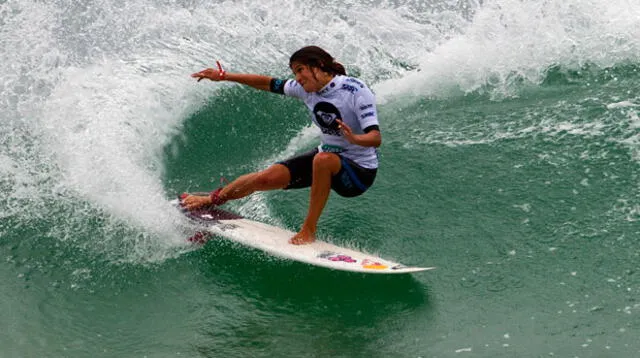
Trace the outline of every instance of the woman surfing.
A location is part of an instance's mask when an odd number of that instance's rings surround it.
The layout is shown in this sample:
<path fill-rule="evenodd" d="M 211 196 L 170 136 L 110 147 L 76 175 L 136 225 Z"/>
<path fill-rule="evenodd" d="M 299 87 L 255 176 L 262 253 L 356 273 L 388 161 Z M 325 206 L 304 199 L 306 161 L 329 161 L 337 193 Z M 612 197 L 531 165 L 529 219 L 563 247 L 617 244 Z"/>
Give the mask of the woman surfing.
<path fill-rule="evenodd" d="M 230 200 L 242 198 L 254 192 L 279 189 L 293 189 L 311 187 L 308 213 L 300 231 L 288 241 L 292 244 L 306 244 L 314 241 L 318 222 L 332 189 L 341 196 L 354 197 L 362 194 L 373 184 L 378 168 L 377 148 L 381 143 L 381 139 L 374 94 L 361 80 L 346 75 L 345 68 L 324 50 L 316 46 L 308 46 L 297 51 L 290 57 L 289 66 L 295 76 L 294 80 L 284 80 L 257 74 L 226 73 L 218 63 L 218 69 L 209 68 L 190 75 L 200 81 L 205 78 L 214 81 L 230 81 L 240 83 L 257 89 L 294 97 L 301 99 L 311 112 L 312 121 L 322 130 L 321 143 L 317 148 L 274 164 L 264 170 L 243 175 L 225 186 L 213 191 L 208 196 L 188 195 L 181 202 L 186 209 L 191 210 L 210 205 L 219 206 Z"/>

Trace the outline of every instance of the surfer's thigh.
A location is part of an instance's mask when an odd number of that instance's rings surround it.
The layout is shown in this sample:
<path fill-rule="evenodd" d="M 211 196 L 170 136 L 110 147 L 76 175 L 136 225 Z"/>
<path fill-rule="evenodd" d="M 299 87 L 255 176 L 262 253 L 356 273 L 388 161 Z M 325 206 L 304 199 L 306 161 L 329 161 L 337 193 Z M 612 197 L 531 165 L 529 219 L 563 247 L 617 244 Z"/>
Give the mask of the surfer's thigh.
<path fill-rule="evenodd" d="M 318 148 L 312 150 L 277 163 L 287 168 L 290 174 L 290 180 L 285 189 L 294 189 L 310 187 L 312 183 L 313 165 L 314 156 L 318 153 Z"/>
<path fill-rule="evenodd" d="M 335 192 L 344 197 L 354 197 L 363 194 L 373 183 L 377 173 L 377 169 L 369 169 L 360 166 L 350 159 L 340 156 L 341 160 L 341 168 L 339 172 L 332 177 L 332 188 Z"/>
<path fill-rule="evenodd" d="M 274 164 L 262 171 L 250 174 L 247 175 L 248 179 L 253 182 L 256 190 L 266 190 L 281 189 L 286 187 L 290 181 L 290 172 L 285 166 L 278 164 Z"/>

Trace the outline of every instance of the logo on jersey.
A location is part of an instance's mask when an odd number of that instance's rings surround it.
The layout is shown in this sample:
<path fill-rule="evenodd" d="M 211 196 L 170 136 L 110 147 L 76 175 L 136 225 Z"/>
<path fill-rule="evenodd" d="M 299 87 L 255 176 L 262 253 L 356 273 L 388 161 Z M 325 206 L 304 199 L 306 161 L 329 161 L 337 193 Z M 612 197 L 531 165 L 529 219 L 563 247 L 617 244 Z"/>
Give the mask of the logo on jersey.
<path fill-rule="evenodd" d="M 354 78 L 348 78 L 347 77 L 346 82 L 348 82 L 357 84 L 360 88 L 364 88 L 364 84 L 358 80 Z"/>
<path fill-rule="evenodd" d="M 358 89 L 357 87 L 348 84 L 342 84 L 342 90 L 349 91 L 347 92 L 354 93 L 358 91 Z"/>
<path fill-rule="evenodd" d="M 338 109 L 332 104 L 327 102 L 319 102 L 314 106 L 313 113 L 316 119 L 316 123 L 320 126 L 321 130 L 324 134 L 339 136 L 340 132 L 339 125 L 336 119 L 342 119 L 342 116 Z"/>

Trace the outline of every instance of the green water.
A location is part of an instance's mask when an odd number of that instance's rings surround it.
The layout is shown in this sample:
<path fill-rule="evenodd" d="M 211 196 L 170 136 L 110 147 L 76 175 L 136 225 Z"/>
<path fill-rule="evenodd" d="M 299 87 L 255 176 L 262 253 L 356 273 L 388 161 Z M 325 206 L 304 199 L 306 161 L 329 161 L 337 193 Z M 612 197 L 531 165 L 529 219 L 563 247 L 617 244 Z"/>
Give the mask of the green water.
<path fill-rule="evenodd" d="M 555 16 L 528 28 L 535 51 L 552 59 L 517 55 L 526 50 L 509 47 L 527 40 L 508 30 L 531 10 L 524 4 L 500 1 L 458 7 L 438 2 L 433 7 L 412 3 L 407 9 L 392 3 L 328 4 L 326 9 L 309 5 L 225 4 L 226 18 L 217 17 L 207 4 L 127 3 L 124 10 L 97 3 L 85 8 L 38 4 L 0 3 L 0 31 L 16 51 L 3 51 L 0 172 L 0 357 L 640 357 L 640 224 L 640 97 L 637 39 L 630 34 L 637 23 L 633 8 L 613 22 L 603 10 L 620 7 L 570 1 L 573 17 L 558 31 Z M 435 271 L 387 277 L 339 272 L 281 260 L 221 239 L 196 248 L 184 242 L 194 230 L 169 203 L 179 192 L 215 189 L 222 177 L 232 179 L 318 145 L 318 135 L 302 102 L 237 86 L 192 81 L 187 77 L 213 52 L 235 61 L 235 69 L 285 75 L 288 50 L 319 37 L 297 18 L 311 13 L 335 53 L 378 92 L 381 133 L 380 167 L 374 186 L 363 196 L 348 199 L 332 194 L 320 221 L 319 236 L 342 245 L 353 246 L 408 265 L 437 266 Z M 309 189 L 258 193 L 225 206 L 252 219 L 297 230 L 306 215 Z M 379 23 L 365 27 L 358 16 L 369 16 L 380 11 Z M 290 30 L 273 27 L 272 19 L 286 14 Z M 550 3 L 544 15 L 565 12 L 564 3 Z M 335 10 L 343 13 L 335 22 L 320 23 Z M 71 10 L 74 21 L 48 8 Z M 489 50 L 468 56 L 466 48 Z M 21 25 L 29 13 L 34 27 Z M 494 42 L 505 51 L 492 56 Z M 486 20 L 496 11 L 499 24 Z M 399 86 L 390 92 L 386 78 Z M 112 42 L 111 31 L 125 40 Z"/>
<path fill-rule="evenodd" d="M 639 250 L 637 217 L 638 167 L 626 139 L 639 134 L 629 115 L 635 108 L 606 109 L 611 97 L 638 90 L 634 71 L 624 83 L 608 82 L 595 89 L 585 85 L 550 85 L 524 91 L 521 98 L 493 102 L 479 95 L 444 100 L 419 100 L 380 107 L 384 145 L 381 151 L 381 169 L 374 187 L 366 195 L 351 200 L 332 196 L 320 223 L 321 235 L 347 245 L 354 245 L 409 264 L 437 266 L 438 270 L 401 277 L 381 277 L 337 272 L 279 260 L 223 241 L 209 242 L 205 247 L 153 264 L 114 263 L 42 235 L 46 227 L 20 228 L 2 242 L 4 282 L 2 320 L 8 329 L 2 339 L 3 356 L 239 356 L 363 357 L 368 356 L 441 357 L 469 354 L 475 356 L 554 356 L 629 357 L 637 354 L 639 272 L 637 266 Z M 187 120 L 182 134 L 166 146 L 164 185 L 168 196 L 184 189 L 197 190 L 215 188 L 220 173 L 230 178 L 265 166 L 307 123 L 307 113 L 297 101 L 231 87 Z M 305 215 L 308 190 L 262 193 L 270 220 L 295 231 Z M 252 216 L 244 203 L 230 203 L 230 207 Z"/>

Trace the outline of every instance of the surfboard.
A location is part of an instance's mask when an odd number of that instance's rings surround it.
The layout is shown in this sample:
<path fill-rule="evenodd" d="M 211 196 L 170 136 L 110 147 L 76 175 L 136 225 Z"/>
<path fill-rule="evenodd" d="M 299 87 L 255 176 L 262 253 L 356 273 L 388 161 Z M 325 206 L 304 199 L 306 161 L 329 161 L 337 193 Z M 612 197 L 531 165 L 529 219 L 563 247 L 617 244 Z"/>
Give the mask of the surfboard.
<path fill-rule="evenodd" d="M 300 262 L 329 269 L 372 274 L 407 274 L 435 269 L 435 267 L 420 267 L 408 266 L 370 254 L 353 249 L 338 246 L 322 240 L 317 240 L 312 243 L 303 245 L 294 245 L 287 242 L 296 233 L 279 227 L 248 219 L 232 212 L 215 207 L 208 207 L 190 211 L 181 207 L 179 198 L 171 202 L 178 208 L 190 219 L 197 223 L 201 229 L 188 240 L 195 244 L 202 244 L 206 242 L 209 235 L 219 236 L 233 241 L 265 252 L 276 257 Z"/>

